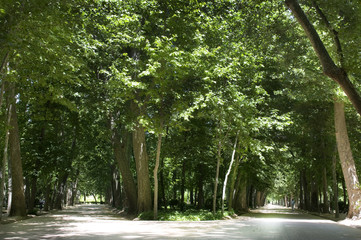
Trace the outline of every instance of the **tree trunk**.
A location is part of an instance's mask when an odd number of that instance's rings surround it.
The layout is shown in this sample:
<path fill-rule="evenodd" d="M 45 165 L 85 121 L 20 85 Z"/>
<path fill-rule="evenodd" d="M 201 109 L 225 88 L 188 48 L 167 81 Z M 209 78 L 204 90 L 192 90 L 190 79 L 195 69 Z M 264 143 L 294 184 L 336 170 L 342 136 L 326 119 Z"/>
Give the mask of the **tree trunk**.
<path fill-rule="evenodd" d="M 292 12 L 304 30 L 312 45 L 314 50 L 318 57 L 322 66 L 324 74 L 338 83 L 346 94 L 353 105 L 359 114 L 361 115 L 361 98 L 359 94 L 354 86 L 351 82 L 346 72 L 343 68 L 339 68 L 334 62 L 330 56 L 314 27 L 310 22 L 305 14 L 299 5 L 297 0 L 285 0 L 285 3 Z M 337 33 L 336 36 L 337 39 Z"/>
<path fill-rule="evenodd" d="M 117 168 L 113 163 L 110 167 L 111 171 L 111 175 L 112 199 L 112 206 L 119 209 L 122 207 L 121 195 L 121 191 L 120 176 Z"/>
<path fill-rule="evenodd" d="M 128 205 L 128 213 L 137 213 L 137 189 L 132 172 L 131 173 L 129 148 L 131 135 L 128 132 L 124 131 L 121 140 L 117 130 L 113 128 L 113 146 L 115 158 L 122 176 L 123 185 Z"/>
<path fill-rule="evenodd" d="M 180 206 L 182 212 L 184 210 L 185 200 L 185 190 L 186 174 L 186 158 L 183 158 L 182 169 L 181 187 L 181 195 Z"/>
<path fill-rule="evenodd" d="M 300 199 L 299 206 L 300 209 L 304 209 L 304 195 L 302 181 L 302 171 L 300 171 L 299 184 L 300 189 L 299 196 Z"/>
<path fill-rule="evenodd" d="M 200 209 L 204 208 L 204 192 L 203 188 L 204 174 L 204 168 L 203 164 L 199 164 L 198 167 L 199 172 L 198 183 L 198 188 L 197 199 L 198 205 L 197 203 L 197 208 Z"/>
<path fill-rule="evenodd" d="M 4 204 L 5 181 L 6 173 L 6 163 L 8 159 L 8 151 L 9 135 L 9 131 L 8 126 L 10 126 L 12 104 L 8 104 L 7 119 L 5 133 L 5 139 L 3 156 L 1 168 L 1 172 L 0 195 L 0 221 L 2 218 L 2 212 Z M 3 88 L 1 91 L 3 92 Z"/>
<path fill-rule="evenodd" d="M 46 187 L 45 198 L 44 211 L 49 211 L 49 210 L 51 206 L 51 183 L 48 183 Z"/>
<path fill-rule="evenodd" d="M 325 166 L 323 169 L 323 212 L 325 213 L 329 213 L 329 208 L 328 195 L 327 191 L 328 192 L 327 175 L 327 170 Z"/>
<path fill-rule="evenodd" d="M 26 187 L 30 187 L 30 196 L 28 204 L 28 213 L 34 213 L 35 202 L 37 190 L 37 177 L 35 176 L 31 176 L 31 185 Z"/>
<path fill-rule="evenodd" d="M 240 132 L 237 132 L 233 149 L 231 160 L 229 167 L 225 176 L 224 183 L 223 183 L 222 200 L 221 204 L 222 214 L 224 213 L 224 202 L 226 193 L 226 189 L 227 185 L 228 177 L 232 169 L 232 166 L 234 161 L 235 155 L 237 145 L 238 133 Z"/>
<path fill-rule="evenodd" d="M 71 194 L 70 202 L 69 204 L 70 206 L 74 206 L 76 202 L 76 200 L 78 189 L 78 179 L 80 172 L 78 168 L 76 171 L 75 178 L 76 179 L 72 182 L 71 187 L 72 185 Z"/>
<path fill-rule="evenodd" d="M 62 210 L 63 208 L 63 201 L 66 189 L 66 186 L 68 178 L 68 173 L 63 173 L 61 177 L 59 178 L 58 183 L 56 189 L 55 195 L 53 200 L 54 200 L 53 208 L 58 210 Z"/>
<path fill-rule="evenodd" d="M 318 187 L 318 182 L 314 179 L 313 178 L 311 185 L 311 208 L 310 210 L 314 212 L 319 212 L 319 205 L 318 192 L 319 194 Z"/>
<path fill-rule="evenodd" d="M 219 135 L 218 147 L 217 156 L 217 160 L 216 175 L 214 185 L 213 202 L 213 206 L 212 211 L 214 215 L 216 213 L 216 209 L 217 193 L 219 178 L 219 171 L 221 160 L 221 153 L 222 145 L 220 136 Z"/>
<path fill-rule="evenodd" d="M 333 186 L 333 202 L 335 213 L 335 218 L 339 218 L 339 214 L 338 199 L 338 191 L 337 176 L 336 171 L 337 157 L 335 153 L 332 159 L 332 168 Z"/>
<path fill-rule="evenodd" d="M 347 217 L 350 218 L 357 217 L 355 218 L 360 218 L 361 204 L 361 192 L 359 182 L 355 165 L 349 141 L 346 124 L 344 109 L 344 104 L 340 102 L 335 101 L 334 105 L 335 109 L 335 121 L 336 139 L 339 156 L 344 177 L 347 188 L 347 192 L 349 201 L 349 209 Z"/>
<path fill-rule="evenodd" d="M 11 211 L 12 203 L 12 182 L 11 173 L 10 169 L 11 163 L 12 162 L 8 161 L 8 169 L 9 167 L 8 172 L 8 194 L 7 211 L 8 216 Z"/>
<path fill-rule="evenodd" d="M 239 174 L 237 181 L 236 192 L 234 199 L 234 203 L 233 208 L 234 208 L 236 212 L 248 212 L 247 190 L 247 174 L 242 171 L 240 171 Z"/>
<path fill-rule="evenodd" d="M 310 202 L 308 186 L 307 180 L 306 171 L 304 168 L 302 171 L 302 178 L 304 194 L 304 204 L 305 208 L 303 209 L 307 210 L 310 210 Z"/>
<path fill-rule="evenodd" d="M 152 210 L 151 186 L 150 185 L 149 169 L 148 156 L 146 147 L 145 132 L 144 127 L 140 124 L 138 120 L 137 120 L 134 127 L 133 136 L 133 150 L 136 163 L 137 180 L 138 186 L 138 190 L 137 209 L 139 213 Z M 131 105 L 132 112 L 137 113 L 138 116 L 141 116 L 140 111 L 138 106 L 133 101 Z"/>
<path fill-rule="evenodd" d="M 256 193 L 256 206 L 257 208 L 262 206 L 262 201 L 261 200 L 262 194 L 263 193 L 257 190 Z"/>
<path fill-rule="evenodd" d="M 156 220 L 158 217 L 158 173 L 160 158 L 161 148 L 162 138 L 162 134 L 160 133 L 159 132 L 158 137 L 157 145 L 156 160 L 155 165 L 153 173 L 154 173 L 154 219 Z"/>
<path fill-rule="evenodd" d="M 161 158 L 160 167 L 161 165 L 160 178 L 160 183 L 161 195 L 163 206 L 166 210 L 167 208 L 167 201 L 165 193 L 164 175 L 164 162 L 163 158 Z"/>
<path fill-rule="evenodd" d="M 233 204 L 235 193 L 235 189 L 237 189 L 235 185 L 236 184 L 236 180 L 238 171 L 239 164 L 241 160 L 240 157 L 237 157 L 234 168 L 233 169 L 231 177 L 230 188 L 228 200 L 228 209 L 230 212 L 233 208 Z"/>
<path fill-rule="evenodd" d="M 24 190 L 22 162 L 21 158 L 20 143 L 19 133 L 18 122 L 15 103 L 16 102 L 15 93 L 15 87 L 16 86 L 12 85 L 10 91 L 10 100 L 12 105 L 11 109 L 10 132 L 9 140 L 10 148 L 10 156 L 11 166 L 10 166 L 12 181 L 12 205 L 11 207 L 10 216 L 22 216 L 22 217 L 26 216 L 26 207 Z"/>

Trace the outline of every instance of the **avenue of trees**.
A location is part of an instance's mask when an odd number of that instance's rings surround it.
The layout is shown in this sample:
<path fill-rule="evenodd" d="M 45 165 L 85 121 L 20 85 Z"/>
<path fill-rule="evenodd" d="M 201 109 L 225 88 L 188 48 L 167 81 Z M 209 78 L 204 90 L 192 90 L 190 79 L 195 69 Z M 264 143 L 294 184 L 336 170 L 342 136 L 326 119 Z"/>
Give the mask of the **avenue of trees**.
<path fill-rule="evenodd" d="M 23 216 L 34 211 L 40 200 L 45 200 L 44 210 L 61 209 L 78 201 L 80 194 L 99 196 L 113 206 L 131 213 L 153 212 L 155 220 L 159 209 L 207 209 L 213 212 L 229 210 L 240 212 L 263 205 L 271 198 L 286 205 L 294 198 L 299 208 L 311 211 L 330 212 L 348 211 L 348 217 L 360 218 L 361 194 L 359 180 L 361 165 L 361 85 L 361 6 L 358 0 L 276 0 L 272 1 L 250 0 L 167 0 L 0 0 L 0 170 L 0 203 L 11 216 Z"/>

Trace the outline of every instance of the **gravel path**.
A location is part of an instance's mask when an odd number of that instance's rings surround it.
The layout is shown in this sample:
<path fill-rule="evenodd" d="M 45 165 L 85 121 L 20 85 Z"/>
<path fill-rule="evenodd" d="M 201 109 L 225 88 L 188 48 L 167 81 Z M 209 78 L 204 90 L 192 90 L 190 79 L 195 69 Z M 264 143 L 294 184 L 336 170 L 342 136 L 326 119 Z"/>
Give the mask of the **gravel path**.
<path fill-rule="evenodd" d="M 99 205 L 80 205 L 65 210 L 10 224 L 0 225 L 0 239 L 6 240 L 21 239 L 85 239 L 89 240 L 96 239 L 205 239 L 275 239 L 279 240 L 286 239 L 305 239 L 309 240 L 314 239 L 322 240 L 343 239 L 348 240 L 357 239 L 361 239 L 361 230 L 341 225 L 334 222 L 313 216 L 291 211 L 287 209 L 270 207 L 244 215 L 237 219 L 221 221 L 185 222 L 128 221 L 114 214 L 107 206 Z"/>

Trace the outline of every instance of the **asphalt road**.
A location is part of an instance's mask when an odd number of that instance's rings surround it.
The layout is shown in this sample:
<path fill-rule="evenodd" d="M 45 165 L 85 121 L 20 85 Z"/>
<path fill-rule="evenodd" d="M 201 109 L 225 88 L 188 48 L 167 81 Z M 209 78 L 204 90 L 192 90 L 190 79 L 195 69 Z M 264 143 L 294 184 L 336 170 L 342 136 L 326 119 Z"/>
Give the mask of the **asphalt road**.
<path fill-rule="evenodd" d="M 288 239 L 297 240 L 295 239 L 309 240 L 313 239 L 322 240 L 344 239 L 346 240 L 361 239 L 361 230 L 341 225 L 334 222 L 309 215 L 291 211 L 287 209 L 272 206 L 243 216 L 237 219 L 220 221 L 188 222 L 167 222 L 145 221 L 128 221 L 114 214 L 106 206 L 96 205 L 81 205 L 61 211 L 10 224 L 0 225 L 0 239 L 5 240 L 24 239 L 83 239 L 89 240 L 100 239 L 104 240 L 115 239 L 275 239 L 279 240 Z"/>

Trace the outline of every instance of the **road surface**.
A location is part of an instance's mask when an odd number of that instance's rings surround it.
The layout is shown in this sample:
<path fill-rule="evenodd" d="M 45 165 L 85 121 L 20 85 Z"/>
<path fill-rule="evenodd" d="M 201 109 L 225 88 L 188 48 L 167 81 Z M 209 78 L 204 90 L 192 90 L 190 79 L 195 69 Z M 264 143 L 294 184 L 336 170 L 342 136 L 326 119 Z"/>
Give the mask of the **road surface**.
<path fill-rule="evenodd" d="M 313 216 L 291 211 L 283 208 L 274 208 L 270 207 L 248 214 L 244 215 L 237 219 L 220 221 L 188 222 L 167 222 L 145 221 L 132 221 L 126 220 L 112 213 L 112 211 L 105 206 L 101 205 L 81 205 L 64 210 L 15 223 L 0 225 L 0 240 L 31 239 L 75 239 L 93 240 L 98 239 L 104 240 L 117 239 L 231 239 L 267 239 L 284 240 L 288 239 L 297 240 L 309 240 L 313 239 L 322 240 L 344 239 L 346 240 L 361 239 L 361 230 L 341 225 L 334 222 Z"/>

